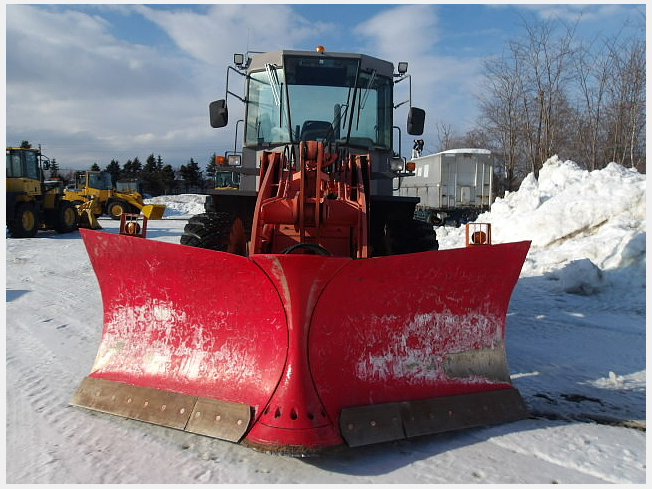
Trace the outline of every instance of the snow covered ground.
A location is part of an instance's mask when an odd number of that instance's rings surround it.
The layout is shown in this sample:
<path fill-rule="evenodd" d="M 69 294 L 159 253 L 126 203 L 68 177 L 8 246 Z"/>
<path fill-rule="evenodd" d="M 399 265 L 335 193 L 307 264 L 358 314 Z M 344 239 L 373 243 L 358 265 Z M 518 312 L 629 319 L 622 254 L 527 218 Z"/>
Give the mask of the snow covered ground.
<path fill-rule="evenodd" d="M 572 163 L 552 158 L 545 166 L 538 181 L 530 175 L 518 191 L 498 200 L 478 221 L 491 222 L 495 243 L 529 239 L 534 241 L 510 305 L 507 327 L 507 348 L 512 378 L 533 414 L 529 420 L 347 450 L 329 457 L 298 459 L 267 455 L 231 443 L 73 407 L 67 405 L 81 380 L 90 372 L 101 337 L 102 307 L 99 289 L 79 233 L 61 235 L 43 231 L 36 238 L 6 241 L 6 483 L 303 483 L 644 483 L 646 478 L 645 403 L 646 177 L 614 164 L 595 172 L 585 172 Z M 178 243 L 188 216 L 202 212 L 203 196 L 185 195 L 153 198 L 150 203 L 166 203 L 165 219 L 148 223 L 148 239 Z M 438 228 L 441 249 L 463 246 L 463 229 Z M 105 232 L 118 232 L 118 222 L 101 218 Z"/>

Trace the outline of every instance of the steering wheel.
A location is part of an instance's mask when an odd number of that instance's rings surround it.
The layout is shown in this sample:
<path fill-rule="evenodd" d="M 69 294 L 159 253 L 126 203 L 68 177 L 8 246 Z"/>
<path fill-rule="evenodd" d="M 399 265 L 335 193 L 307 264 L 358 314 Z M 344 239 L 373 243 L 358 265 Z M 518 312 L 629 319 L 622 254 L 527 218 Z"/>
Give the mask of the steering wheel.
<path fill-rule="evenodd" d="M 289 247 L 285 249 L 280 253 L 285 254 L 291 254 L 295 251 L 301 249 L 307 249 L 312 251 L 316 254 L 327 256 L 333 256 L 330 252 L 323 247 L 317 244 L 313 243 L 299 243 Z"/>

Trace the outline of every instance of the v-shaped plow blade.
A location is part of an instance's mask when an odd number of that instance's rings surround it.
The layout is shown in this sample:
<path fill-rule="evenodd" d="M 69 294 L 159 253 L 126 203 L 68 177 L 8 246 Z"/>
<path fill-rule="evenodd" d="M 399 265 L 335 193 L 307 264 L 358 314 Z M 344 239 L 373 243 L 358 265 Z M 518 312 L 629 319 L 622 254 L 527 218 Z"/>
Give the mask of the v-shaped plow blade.
<path fill-rule="evenodd" d="M 525 242 L 356 260 L 312 255 L 253 255 L 248 257 L 85 229 L 81 231 L 102 292 L 104 311 L 104 331 L 93 369 L 76 392 L 71 404 L 270 450 L 291 453 L 308 453 L 344 444 L 354 446 L 474 426 L 512 421 L 528 415 L 518 392 L 511 384 L 505 353 L 505 319 L 510 297 L 530 244 Z"/>

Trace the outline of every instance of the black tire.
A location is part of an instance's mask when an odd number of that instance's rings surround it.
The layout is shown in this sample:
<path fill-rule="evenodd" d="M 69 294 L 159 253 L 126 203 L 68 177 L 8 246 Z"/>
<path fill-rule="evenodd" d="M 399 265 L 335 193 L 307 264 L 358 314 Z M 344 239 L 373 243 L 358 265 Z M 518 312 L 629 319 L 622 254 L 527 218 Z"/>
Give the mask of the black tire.
<path fill-rule="evenodd" d="M 13 221 L 8 223 L 9 233 L 12 238 L 27 238 L 34 237 L 37 233 L 40 225 L 36 206 L 33 203 L 25 202 L 17 205 L 16 208 Z"/>
<path fill-rule="evenodd" d="M 438 250 L 439 245 L 436 237 L 436 233 L 431 224 L 421 221 L 412 219 L 403 221 L 390 221 L 386 224 L 385 231 L 386 254 L 390 255 L 405 254 Z"/>
<path fill-rule="evenodd" d="M 443 225 L 444 221 L 438 217 L 436 213 L 432 212 L 434 213 L 429 214 L 427 221 L 430 225 L 435 226 L 439 226 Z"/>
<path fill-rule="evenodd" d="M 211 196 L 207 196 L 204 204 L 204 208 L 206 213 L 214 213 L 215 211 L 215 207 L 213 199 Z"/>
<path fill-rule="evenodd" d="M 246 243 L 247 239 L 245 229 L 242 220 L 227 212 L 218 212 L 201 214 L 191 217 L 184 229 L 184 234 L 181 236 L 180 243 L 184 245 L 231 253 L 246 256 Z"/>
<path fill-rule="evenodd" d="M 123 213 L 128 213 L 130 208 L 129 204 L 123 201 L 116 200 L 109 203 L 106 210 L 107 214 L 114 220 L 120 220 Z"/>
<path fill-rule="evenodd" d="M 78 229 L 79 218 L 78 213 L 73 203 L 62 199 L 56 213 L 56 220 L 53 226 L 56 232 L 61 234 L 73 232 Z"/>

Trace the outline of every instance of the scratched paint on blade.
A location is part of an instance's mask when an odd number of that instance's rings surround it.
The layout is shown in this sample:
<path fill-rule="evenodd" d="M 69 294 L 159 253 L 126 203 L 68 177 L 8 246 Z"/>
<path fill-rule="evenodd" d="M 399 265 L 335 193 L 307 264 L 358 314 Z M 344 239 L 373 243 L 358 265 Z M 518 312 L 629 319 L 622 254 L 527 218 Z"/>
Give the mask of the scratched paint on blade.
<path fill-rule="evenodd" d="M 438 380 L 447 378 L 443 365 L 447 354 L 485 348 L 492 349 L 501 347 L 503 341 L 502 322 L 497 318 L 479 313 L 462 316 L 445 312 L 416 315 L 405 327 L 396 327 L 396 316 L 376 317 L 366 331 L 393 331 L 393 334 L 370 335 L 367 339 L 367 347 L 356 363 L 355 370 L 357 378 L 367 381 L 391 379 L 402 379 L 409 383 L 417 383 L 423 380 Z"/>
<path fill-rule="evenodd" d="M 146 374 L 153 375 L 174 372 L 174 376 L 192 380 L 200 378 L 229 378 L 255 385 L 259 377 L 250 366 L 247 349 L 233 347 L 223 333 L 228 328 L 226 315 L 220 317 L 219 312 L 213 315 L 210 327 L 190 322 L 187 312 L 178 310 L 173 304 L 155 300 L 140 306 L 115 307 L 105 325 L 105 330 L 93 371 L 117 371 L 137 375 Z"/>

